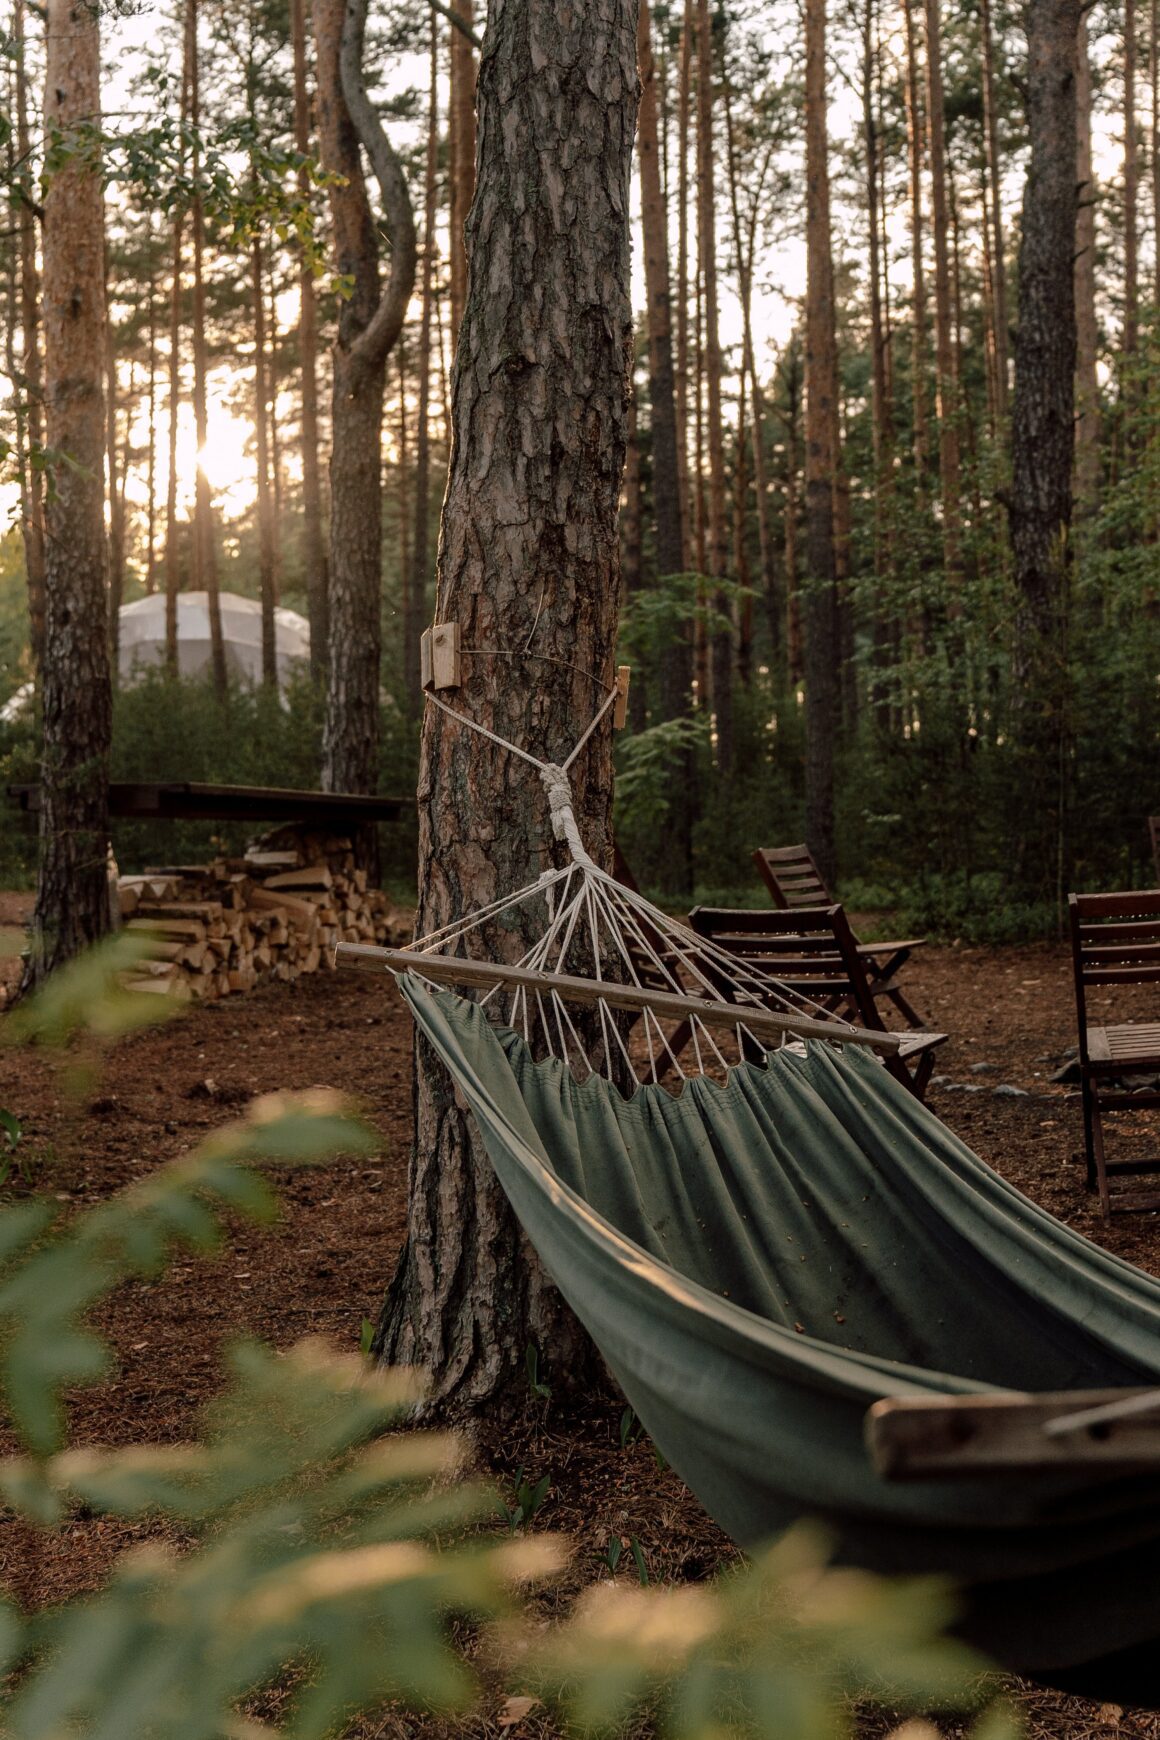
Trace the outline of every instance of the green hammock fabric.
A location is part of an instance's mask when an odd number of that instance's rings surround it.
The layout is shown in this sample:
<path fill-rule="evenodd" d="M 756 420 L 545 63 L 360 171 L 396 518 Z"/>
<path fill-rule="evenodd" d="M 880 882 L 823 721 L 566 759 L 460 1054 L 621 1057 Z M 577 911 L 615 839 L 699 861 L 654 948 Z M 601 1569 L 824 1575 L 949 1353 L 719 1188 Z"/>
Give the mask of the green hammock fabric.
<path fill-rule="evenodd" d="M 945 1572 L 967 1588 L 964 1632 L 1004 1665 L 1068 1688 L 1145 1703 L 1160 1696 L 1160 1483 L 1148 1476 L 1074 1473 L 891 1485 L 876 1476 L 862 1443 L 864 1410 L 881 1396 L 1098 1387 L 1160 1382 L 1160 1283 L 1074 1234 L 1005 1183 L 866 1054 L 819 1045 L 734 1070 L 725 1086 L 695 1076 L 677 1097 L 654 1085 L 627 1099 L 600 1077 L 580 1084 L 555 1059 L 537 1063 L 516 1033 L 492 1027 L 476 1005 L 406 977 L 401 986 L 420 1028 L 443 1059 L 472 1109 L 503 1187 L 547 1269 L 593 1338 L 653 1440 L 713 1516 L 741 1545 L 752 1546 L 805 1514 L 828 1521 L 842 1560 L 886 1572 Z"/>

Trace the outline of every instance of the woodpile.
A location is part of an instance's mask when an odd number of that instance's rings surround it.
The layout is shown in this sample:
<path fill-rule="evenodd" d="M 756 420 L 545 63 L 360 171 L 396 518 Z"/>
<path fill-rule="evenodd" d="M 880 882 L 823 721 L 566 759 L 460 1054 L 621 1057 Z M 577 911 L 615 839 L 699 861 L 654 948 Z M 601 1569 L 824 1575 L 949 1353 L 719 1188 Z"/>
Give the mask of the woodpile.
<path fill-rule="evenodd" d="M 333 969 L 337 942 L 368 942 L 391 946 L 409 937 L 411 916 L 395 908 L 382 890 L 368 888 L 366 873 L 355 868 L 349 839 L 284 828 L 251 847 L 242 858 L 220 858 L 203 865 L 162 866 L 117 879 L 120 924 L 146 941 L 148 956 L 126 982 L 134 989 L 206 1000 L 246 991 L 266 980 L 294 981 L 300 974 Z"/>

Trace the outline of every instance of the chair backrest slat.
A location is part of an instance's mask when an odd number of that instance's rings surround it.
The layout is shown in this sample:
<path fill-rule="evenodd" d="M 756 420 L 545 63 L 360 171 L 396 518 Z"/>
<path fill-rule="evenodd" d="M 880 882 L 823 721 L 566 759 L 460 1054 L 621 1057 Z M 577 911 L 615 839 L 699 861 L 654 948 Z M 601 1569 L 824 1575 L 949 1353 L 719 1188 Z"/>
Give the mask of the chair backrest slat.
<path fill-rule="evenodd" d="M 1149 890 L 1069 895 L 1069 916 L 1081 1059 L 1088 1063 L 1086 990 L 1093 986 L 1160 984 L 1160 888 Z"/>
<path fill-rule="evenodd" d="M 885 1028 L 866 981 L 865 970 L 841 905 L 831 904 L 820 908 L 759 912 L 700 907 L 689 914 L 689 924 L 696 933 L 736 956 L 738 960 L 808 995 L 840 999 L 852 1006 L 863 1024 L 881 1032 Z"/>
<path fill-rule="evenodd" d="M 783 910 L 799 906 L 820 907 L 833 905 L 833 898 L 805 842 L 781 848 L 760 848 L 753 853 L 754 861 L 778 908 Z"/>

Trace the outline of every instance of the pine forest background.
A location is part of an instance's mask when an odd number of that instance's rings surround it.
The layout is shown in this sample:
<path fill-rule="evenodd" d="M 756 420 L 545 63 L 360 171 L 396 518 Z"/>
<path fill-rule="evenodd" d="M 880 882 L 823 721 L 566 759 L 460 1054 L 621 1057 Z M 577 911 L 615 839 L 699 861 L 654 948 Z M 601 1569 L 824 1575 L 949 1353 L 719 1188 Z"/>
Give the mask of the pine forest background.
<path fill-rule="evenodd" d="M 1074 507 L 1043 647 L 1021 656 L 1021 597 L 1012 550 L 1012 393 L 1020 358 L 1020 253 L 1031 89 L 1024 13 L 1003 1 L 875 0 L 777 5 L 688 3 L 644 14 L 639 40 L 643 90 L 633 214 L 637 322 L 629 455 L 621 506 L 623 658 L 633 666 L 629 730 L 618 740 L 617 838 L 639 881 L 672 897 L 752 889 L 751 849 L 809 836 L 850 901 L 887 900 L 916 923 L 984 941 L 1053 932 L 1067 887 L 1133 885 L 1152 876 L 1143 818 L 1160 808 L 1160 53 L 1158 7 L 1098 0 L 1080 22 L 1077 46 Z M 103 132 L 108 330 L 105 480 L 111 625 L 120 601 L 207 584 L 301 609 L 323 647 L 331 345 L 351 285 L 334 268 L 313 90 L 313 40 L 302 0 L 186 0 L 124 17 L 144 47 L 122 56 L 115 21 L 106 29 Z M 418 273 L 402 335 L 388 357 L 383 463 L 381 790 L 412 791 L 418 754 L 418 633 L 435 615 L 435 541 L 448 460 L 449 374 L 464 298 L 463 224 L 473 188 L 475 48 L 440 7 L 376 5 L 368 34 L 366 79 L 404 166 L 418 233 Z M 9 0 L 0 76 L 0 158 L 9 199 L 0 238 L 0 485 L 10 516 L 0 534 L 0 704 L 35 671 L 43 496 L 63 458 L 45 450 L 39 406 L 38 203 L 46 142 L 39 116 L 44 67 L 38 12 Z M 317 786 L 323 716 L 321 655 L 287 697 L 158 676 L 115 697 L 113 776 Z M 0 784 L 37 777 L 38 724 L 33 712 L 0 727 Z M 204 849 L 209 829 L 118 837 L 121 860 Z M 11 822 L 0 841 L 0 878 L 31 880 L 36 839 Z M 414 835 L 384 835 L 388 877 L 413 877 Z M 810 417 L 807 371 L 821 384 Z"/>

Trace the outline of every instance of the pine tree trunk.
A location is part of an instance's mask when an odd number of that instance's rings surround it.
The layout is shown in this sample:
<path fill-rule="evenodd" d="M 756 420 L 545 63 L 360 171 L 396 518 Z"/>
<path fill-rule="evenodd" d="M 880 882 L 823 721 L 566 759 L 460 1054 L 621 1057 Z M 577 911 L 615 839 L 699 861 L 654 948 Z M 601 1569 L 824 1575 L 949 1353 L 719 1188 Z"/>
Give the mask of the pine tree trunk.
<path fill-rule="evenodd" d="M 716 248 L 714 105 L 714 50 L 709 0 L 698 0 L 698 231 L 704 298 L 704 340 L 709 490 L 706 549 L 708 575 L 717 582 L 727 578 L 729 562 L 729 531 L 727 512 L 722 395 L 722 357 L 720 343 Z M 718 586 L 713 593 L 713 611 L 717 624 L 711 636 L 710 654 L 712 702 L 716 729 L 716 761 L 725 776 L 732 772 L 734 758 L 733 705 L 734 634 L 732 601 L 727 590 Z"/>
<path fill-rule="evenodd" d="M 451 154 L 450 171 L 451 333 L 453 354 L 457 345 L 465 304 L 467 275 L 466 226 L 474 191 L 476 146 L 475 118 L 476 66 L 471 40 L 461 30 L 453 26 L 450 35 L 451 71 Z M 473 0 L 455 0 L 455 10 L 468 26 L 473 25 Z"/>
<path fill-rule="evenodd" d="M 275 527 L 270 475 L 269 430 L 269 389 L 266 348 L 266 320 L 264 270 L 261 239 L 256 235 L 251 246 L 251 281 L 254 342 L 254 424 L 256 445 L 258 542 L 262 656 L 262 683 L 276 692 L 278 681 L 275 624 L 276 586 Z"/>
<path fill-rule="evenodd" d="M 640 0 L 637 45 L 641 87 L 637 139 L 640 180 L 648 344 L 652 450 L 652 492 L 657 570 L 661 578 L 686 572 L 685 517 L 682 498 L 682 429 L 674 370 L 666 204 L 662 188 L 658 144 L 657 79 L 651 40 L 648 0 Z M 692 891 L 692 808 L 694 765 L 691 751 L 684 751 L 672 771 L 672 798 L 667 821 L 669 845 L 660 867 L 662 885 L 673 894 Z M 666 721 L 690 716 L 692 709 L 693 649 L 690 623 L 677 623 L 661 649 L 659 661 L 660 715 Z M 638 682 L 630 692 L 630 700 L 644 686 Z"/>
<path fill-rule="evenodd" d="M 319 423 L 317 373 L 317 308 L 313 273 L 304 248 L 299 273 L 298 347 L 301 378 L 301 417 L 300 440 L 303 528 L 302 559 L 311 635 L 311 672 L 316 680 L 322 679 L 327 663 L 327 572 L 322 520 L 322 497 L 319 455 Z M 294 126 L 296 150 L 304 157 L 309 154 L 311 142 L 310 109 L 307 81 L 306 0 L 292 0 L 290 13 L 294 71 Z M 304 201 L 309 196 L 310 174 L 304 166 L 298 173 L 298 194 Z"/>
<path fill-rule="evenodd" d="M 689 255 L 689 126 L 691 103 L 693 0 L 685 0 L 685 15 L 680 38 L 678 97 L 678 203 L 676 405 L 678 461 L 680 484 L 683 563 L 688 569 L 692 548 L 692 516 L 688 456 L 689 424 Z"/>
<path fill-rule="evenodd" d="M 805 84 L 807 271 L 806 316 L 806 410 L 805 447 L 807 588 L 803 611 L 805 680 L 806 770 L 806 838 L 824 879 L 832 884 L 835 878 L 834 805 L 834 738 L 837 721 L 838 640 L 835 577 L 835 529 L 834 486 L 836 469 L 834 383 L 834 293 L 830 219 L 826 93 L 826 0 L 806 0 L 805 19 L 806 61 Z"/>
<path fill-rule="evenodd" d="M 588 725 L 599 695 L 588 673 L 612 681 L 619 587 L 616 518 L 626 440 L 628 363 L 632 334 L 629 292 L 629 184 L 637 95 L 634 0 L 568 12 L 530 0 L 492 0 L 479 80 L 479 182 L 470 222 L 468 299 L 453 380 L 453 448 L 440 537 L 439 584 L 443 617 L 460 622 L 465 647 L 502 648 L 527 644 L 543 660 L 514 675 L 509 659 L 469 655 L 453 707 L 541 757 L 560 762 Z M 388 1363 L 422 1365 L 432 1374 L 433 1402 L 447 1412 L 510 1405 L 523 1387 L 528 1345 L 544 1349 L 552 1390 L 589 1389 L 599 1365 L 584 1336 L 533 1260 L 447 1077 L 421 1045 L 418 1058 L 417 1127 L 407 1244 L 379 1325 L 377 1352 Z M 419 935 L 536 876 L 551 850 L 545 797 L 534 771 L 431 707 L 424 722 L 420 786 Z M 602 728 L 583 751 L 572 773 L 576 816 L 590 851 L 605 864 L 612 858 L 610 733 Z M 507 945 L 519 953 L 526 943 L 514 918 Z M 486 266 L 498 258 L 506 269 L 498 279 Z"/>
<path fill-rule="evenodd" d="M 1153 301 L 1160 307 L 1160 0 L 1151 0 L 1149 24 L 1150 126 L 1150 168 L 1153 202 L 1153 234 L 1154 256 Z"/>
<path fill-rule="evenodd" d="M 125 507 L 119 463 L 117 410 L 118 406 L 117 371 L 108 282 L 106 257 L 105 282 L 106 311 L 104 324 L 106 391 L 106 424 L 105 477 L 108 536 L 108 629 L 111 679 L 116 684 L 118 672 L 120 608 L 123 601 L 125 560 Z"/>
<path fill-rule="evenodd" d="M 398 565 L 402 583 L 402 599 L 405 635 L 406 618 L 410 613 L 409 591 L 410 567 L 410 530 L 411 508 L 409 490 L 410 475 L 409 438 L 409 422 L 407 411 L 408 377 L 405 333 L 401 333 L 395 347 L 398 375 L 398 408 L 397 441 L 398 462 L 396 468 L 398 545 Z"/>
<path fill-rule="evenodd" d="M 916 476 L 920 490 L 924 488 L 929 446 L 926 383 L 926 335 L 927 321 L 923 243 L 922 158 L 923 148 L 923 130 L 917 48 L 913 9 L 918 0 L 902 0 L 906 48 L 905 100 L 907 121 L 912 277 L 912 328 L 911 369 L 913 449 Z"/>
<path fill-rule="evenodd" d="M 1070 553 L 1071 485 L 1074 446 L 1076 169 L 1076 45 L 1082 0 L 1029 0 L 1027 11 L 1030 160 L 1024 196 L 1012 419 L 1011 541 L 1018 600 L 1012 681 L 1021 745 L 1042 789 L 1052 793 L 1051 769 L 1058 768 L 1062 791 L 1064 726 L 1062 637 L 1066 616 Z M 1042 881 L 1052 869 L 1050 824 L 1058 811 L 1051 802 L 1028 804 L 1027 822 L 1036 856 L 1029 870 Z"/>
<path fill-rule="evenodd" d="M 1076 377 L 1075 493 L 1077 507 L 1081 515 L 1090 517 L 1098 504 L 1100 465 L 1100 413 L 1097 369 L 1098 331 L 1096 308 L 1096 247 L 1095 206 L 1097 194 L 1092 161 L 1092 89 L 1088 50 L 1088 29 L 1086 15 L 1081 14 L 1076 43 L 1076 177 L 1078 193 L 1074 282 L 1077 354 Z"/>
<path fill-rule="evenodd" d="M 65 459 L 57 464 L 46 505 L 45 576 L 46 639 L 42 681 L 43 711 L 39 874 L 30 953 L 24 979 L 26 989 L 104 934 L 109 927 L 107 786 L 111 719 L 102 474 L 106 431 L 103 385 L 105 356 L 104 215 L 100 166 L 83 146 L 68 151 L 74 129 L 100 127 L 100 53 L 98 17 L 84 0 L 47 0 L 45 130 L 49 140 L 58 137 L 68 153 L 47 180 L 43 225 L 43 315 L 46 442 Z"/>
<path fill-rule="evenodd" d="M 44 447 L 43 376 L 41 347 L 40 278 L 37 262 L 37 236 L 31 186 L 32 153 L 29 123 L 24 0 L 14 0 L 12 38 L 15 61 L 16 108 L 16 143 L 23 195 L 19 208 L 19 235 L 22 345 L 22 370 L 27 403 L 26 440 L 30 460 Z M 34 671 L 39 674 L 43 664 L 45 625 L 45 513 L 43 472 L 37 464 L 28 464 L 27 499 L 22 525 L 30 620 L 30 641 Z"/>
<path fill-rule="evenodd" d="M 1123 197 L 1124 294 L 1122 352 L 1124 357 L 1133 357 L 1138 347 L 1139 313 L 1138 232 L 1138 184 L 1139 180 L 1136 107 L 1137 22 L 1135 0 L 1124 0 Z"/>
<path fill-rule="evenodd" d="M 198 458 L 196 467 L 193 536 L 194 589 L 206 591 L 211 643 L 211 667 L 215 691 L 222 700 L 229 691 L 220 605 L 220 592 L 215 527 L 210 485 L 202 459 L 208 444 L 208 361 L 204 267 L 205 222 L 201 190 L 199 0 L 186 0 L 190 120 L 192 133 L 191 164 L 192 197 L 190 208 L 193 266 L 193 399 Z"/>
<path fill-rule="evenodd" d="M 990 0 L 979 0 L 984 120 L 984 144 L 987 183 L 989 191 L 990 265 L 992 284 L 992 337 L 997 418 L 1000 422 L 1007 415 L 1008 381 L 1009 318 L 1007 308 L 1005 247 L 1001 199 L 1001 173 Z"/>
<path fill-rule="evenodd" d="M 404 625 L 404 688 L 411 712 L 417 715 L 421 708 L 420 649 L 422 632 L 428 617 L 427 597 L 430 578 L 430 400 L 431 344 L 436 246 L 438 135 L 438 36 L 433 13 L 431 28 L 430 77 L 425 174 L 424 225 L 417 395 L 414 532 Z"/>
<path fill-rule="evenodd" d="M 329 190 L 335 267 L 352 282 L 352 293 L 342 305 L 333 357 L 328 676 L 322 762 L 322 788 L 332 791 L 375 792 L 378 778 L 382 525 L 381 435 L 386 362 L 402 328 L 415 276 L 416 244 L 410 201 L 399 165 L 365 92 L 361 70 L 366 0 L 314 0 L 320 138 L 324 166 L 343 179 Z M 380 294 L 376 228 L 361 167 L 360 141 L 373 162 L 391 238 L 391 272 Z M 356 833 L 356 853 L 362 867 L 377 878 L 377 835 L 367 826 Z"/>
<path fill-rule="evenodd" d="M 156 538 L 157 501 L 156 496 L 157 468 L 157 332 L 156 275 L 154 267 L 152 224 L 150 230 L 150 274 L 148 288 L 147 456 L 146 565 L 144 589 L 147 596 L 156 592 L 156 573 L 157 561 Z"/>
<path fill-rule="evenodd" d="M 939 424 L 939 457 L 944 575 L 949 613 L 961 612 L 961 599 L 957 596 L 961 577 L 960 441 L 958 427 L 958 387 L 953 334 L 953 299 L 949 253 L 950 218 L 947 194 L 944 101 L 941 66 L 940 0 L 926 0 L 927 118 L 932 193 L 931 216 L 935 262 L 936 408 Z"/>
<path fill-rule="evenodd" d="M 799 581 L 798 535 L 799 498 L 798 494 L 801 442 L 802 380 L 795 350 L 790 352 L 783 365 L 782 373 L 786 391 L 787 404 L 783 419 L 785 435 L 785 492 L 783 530 L 783 559 L 786 588 L 786 673 L 789 684 L 793 687 L 803 679 L 804 666 L 801 600 Z"/>

